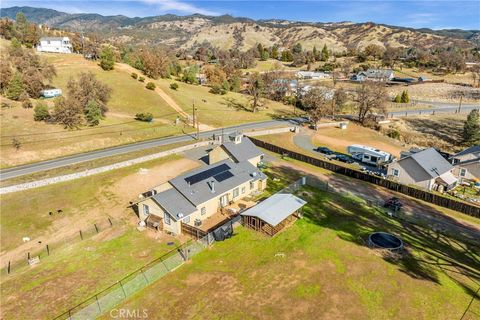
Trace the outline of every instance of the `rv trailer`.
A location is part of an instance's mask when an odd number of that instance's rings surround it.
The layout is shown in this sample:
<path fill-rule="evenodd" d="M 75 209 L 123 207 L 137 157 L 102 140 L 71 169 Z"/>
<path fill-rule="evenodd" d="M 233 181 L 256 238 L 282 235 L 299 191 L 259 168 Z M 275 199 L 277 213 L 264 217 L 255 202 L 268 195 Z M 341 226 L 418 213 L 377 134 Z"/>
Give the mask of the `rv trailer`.
<path fill-rule="evenodd" d="M 361 145 L 356 144 L 348 146 L 347 151 L 353 158 L 364 163 L 377 166 L 383 164 L 387 163 L 393 160 L 393 156 L 389 153 L 380 150 L 372 147 Z"/>

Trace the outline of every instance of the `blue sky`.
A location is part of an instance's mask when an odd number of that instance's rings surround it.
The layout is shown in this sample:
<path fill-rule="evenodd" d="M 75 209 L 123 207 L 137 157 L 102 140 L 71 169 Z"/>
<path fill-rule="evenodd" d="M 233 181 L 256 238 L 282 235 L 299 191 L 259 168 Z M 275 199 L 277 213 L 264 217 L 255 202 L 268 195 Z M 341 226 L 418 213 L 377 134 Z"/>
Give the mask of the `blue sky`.
<path fill-rule="evenodd" d="M 8 7 L 16 5 L 21 6 L 25 5 L 37 7 L 45 7 L 71 13 L 98 13 L 104 15 L 114 15 L 121 14 L 131 17 L 138 16 L 142 17 L 170 13 L 185 15 L 196 13 L 211 15 L 229 14 L 239 17 L 249 17 L 255 19 L 282 19 L 317 22 L 335 22 L 342 21 L 365 22 L 369 21 L 394 25 L 419 28 L 426 27 L 436 29 L 449 28 L 472 29 L 480 29 L 480 0 L 464 1 L 433 0 L 427 1 L 400 0 L 380 1 L 341 0 L 333 1 L 312 0 L 308 1 L 267 0 L 259 1 L 210 1 L 202 0 L 198 1 L 170 0 L 141 0 L 137 1 L 121 0 L 105 1 L 47 0 L 39 1 L 3 0 L 1 6 Z"/>

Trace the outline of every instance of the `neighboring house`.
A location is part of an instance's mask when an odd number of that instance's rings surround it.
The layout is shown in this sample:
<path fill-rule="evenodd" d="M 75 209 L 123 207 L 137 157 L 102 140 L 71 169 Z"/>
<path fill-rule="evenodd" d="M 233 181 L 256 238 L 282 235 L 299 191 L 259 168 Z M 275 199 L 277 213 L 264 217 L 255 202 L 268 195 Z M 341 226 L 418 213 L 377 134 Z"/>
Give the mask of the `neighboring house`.
<path fill-rule="evenodd" d="M 44 91 L 43 89 L 41 93 L 43 97 L 48 98 L 58 97 L 62 95 L 62 90 L 60 89 L 45 89 Z"/>
<path fill-rule="evenodd" d="M 466 149 L 452 156 L 450 159 L 454 167 L 453 173 L 462 180 L 469 180 L 480 179 L 480 145 L 476 145 Z"/>
<path fill-rule="evenodd" d="M 457 183 L 457 178 L 452 174 L 453 166 L 439 153 L 434 148 L 430 148 L 419 152 L 413 153 L 389 164 L 388 166 L 387 177 L 406 185 L 414 185 L 428 190 L 447 191 L 455 187 Z"/>
<path fill-rule="evenodd" d="M 296 75 L 298 79 L 307 80 L 316 80 L 327 79 L 331 77 L 329 73 L 322 72 L 304 71 L 298 71 L 296 74 Z"/>
<path fill-rule="evenodd" d="M 394 71 L 389 69 L 369 69 L 366 71 L 360 71 L 358 74 L 351 77 L 351 80 L 358 81 L 363 81 L 367 80 L 374 81 L 392 81 L 394 78 Z"/>
<path fill-rule="evenodd" d="M 44 38 L 40 38 L 40 43 L 37 47 L 37 51 L 40 52 L 67 53 L 71 53 L 73 52 L 73 48 L 69 38 L 67 37 L 42 37 Z"/>
<path fill-rule="evenodd" d="M 138 202 L 138 208 L 139 218 L 148 225 L 152 225 L 167 232 L 178 235 L 182 233 L 182 223 L 191 226 L 199 227 L 208 218 L 221 213 L 224 208 L 244 198 L 261 191 L 265 188 L 267 178 L 256 166 L 263 155 L 248 138 L 242 137 L 235 140 L 239 135 L 234 135 L 234 141 L 229 141 L 213 149 L 209 155 L 210 164 L 177 177 L 151 190 L 151 196 Z"/>

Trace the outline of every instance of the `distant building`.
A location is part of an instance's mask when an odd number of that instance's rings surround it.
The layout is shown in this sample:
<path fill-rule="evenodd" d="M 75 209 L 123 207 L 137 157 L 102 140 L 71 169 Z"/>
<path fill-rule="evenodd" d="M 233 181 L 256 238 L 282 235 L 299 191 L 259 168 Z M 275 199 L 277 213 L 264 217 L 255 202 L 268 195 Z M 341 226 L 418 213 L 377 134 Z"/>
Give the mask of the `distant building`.
<path fill-rule="evenodd" d="M 428 190 L 447 191 L 454 188 L 457 184 L 457 179 L 452 172 L 454 168 L 444 157 L 433 148 L 429 148 L 424 150 L 410 154 L 388 165 L 387 177 L 406 185 L 414 185 Z"/>
<path fill-rule="evenodd" d="M 350 79 L 354 81 L 363 81 L 367 80 L 374 81 L 392 81 L 394 78 L 394 71 L 389 69 L 369 69 L 366 71 L 361 71 L 356 75 L 352 76 Z"/>
<path fill-rule="evenodd" d="M 41 93 L 43 97 L 48 98 L 58 97 L 62 95 L 62 90 L 60 89 L 45 89 L 44 91 L 43 89 Z"/>
<path fill-rule="evenodd" d="M 40 52 L 64 53 L 71 53 L 73 52 L 73 48 L 69 38 L 67 37 L 42 37 L 44 38 L 40 38 L 40 43 L 37 47 L 37 51 Z"/>
<path fill-rule="evenodd" d="M 362 162 L 373 165 L 379 165 L 387 163 L 393 159 L 393 156 L 389 153 L 380 150 L 369 146 L 355 144 L 347 147 L 347 152 L 352 155 L 353 158 Z"/>
<path fill-rule="evenodd" d="M 332 76 L 328 73 L 323 72 L 303 71 L 298 71 L 296 74 L 296 75 L 298 79 L 307 80 L 316 80 L 327 79 L 331 77 Z"/>
<path fill-rule="evenodd" d="M 200 85 L 204 85 L 207 84 L 207 78 L 205 74 L 197 74 L 196 77 L 197 81 Z"/>

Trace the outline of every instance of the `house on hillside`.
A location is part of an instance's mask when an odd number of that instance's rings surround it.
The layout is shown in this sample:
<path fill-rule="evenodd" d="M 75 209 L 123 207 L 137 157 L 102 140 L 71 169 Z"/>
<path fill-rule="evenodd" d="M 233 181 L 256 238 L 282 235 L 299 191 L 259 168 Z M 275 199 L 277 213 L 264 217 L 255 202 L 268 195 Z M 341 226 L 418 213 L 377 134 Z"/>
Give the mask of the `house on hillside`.
<path fill-rule="evenodd" d="M 296 77 L 299 79 L 304 80 L 318 80 L 327 79 L 331 77 L 332 76 L 328 73 L 323 72 L 303 71 L 299 71 L 296 73 Z"/>
<path fill-rule="evenodd" d="M 350 79 L 350 80 L 357 81 L 367 81 L 365 80 L 374 81 L 392 81 L 394 78 L 394 71 L 389 69 L 369 69 L 366 71 L 361 71 L 355 75 L 353 75 Z"/>
<path fill-rule="evenodd" d="M 476 145 L 466 149 L 450 157 L 451 162 L 454 167 L 453 173 L 461 180 L 473 180 L 477 179 L 480 180 L 480 145 Z"/>
<path fill-rule="evenodd" d="M 149 197 L 143 199 L 137 203 L 139 217 L 146 225 L 175 235 L 182 234 L 184 230 L 201 230 L 206 233 L 210 231 L 212 227 L 226 220 L 233 215 L 237 215 L 240 211 L 254 204 L 245 199 L 265 189 L 267 178 L 256 166 L 264 155 L 248 138 L 236 134 L 232 139 L 213 149 L 209 154 L 209 165 L 194 170 L 176 177 L 167 182 L 156 187 L 149 193 Z"/>
<path fill-rule="evenodd" d="M 39 39 L 39 44 L 37 47 L 37 51 L 40 52 L 65 53 L 71 53 L 73 52 L 73 48 L 69 38 L 67 37 L 43 37 Z"/>
<path fill-rule="evenodd" d="M 387 172 L 387 178 L 394 180 L 407 185 L 414 185 L 429 190 L 433 190 L 442 192 L 447 191 L 453 188 L 457 185 L 457 179 L 453 173 L 453 166 L 439 153 L 433 148 L 429 148 L 419 152 L 413 153 L 389 164 Z"/>

